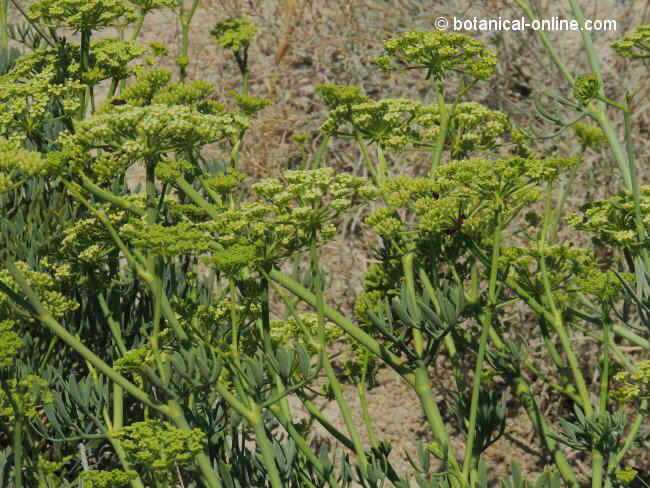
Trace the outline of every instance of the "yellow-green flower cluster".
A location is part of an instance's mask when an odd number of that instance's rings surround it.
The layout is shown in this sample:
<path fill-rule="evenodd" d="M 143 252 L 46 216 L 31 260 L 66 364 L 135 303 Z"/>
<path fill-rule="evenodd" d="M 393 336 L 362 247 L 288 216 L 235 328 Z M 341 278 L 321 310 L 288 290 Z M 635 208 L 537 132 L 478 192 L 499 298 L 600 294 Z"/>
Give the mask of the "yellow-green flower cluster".
<path fill-rule="evenodd" d="M 171 80 L 171 72 L 158 68 L 139 72 L 136 77 L 136 80 L 123 91 L 121 95 L 122 99 L 131 105 L 136 106 L 143 106 L 151 104 L 154 96 L 159 93 L 162 88 L 169 84 Z"/>
<path fill-rule="evenodd" d="M 11 320 L 0 321 L 0 369 L 11 367 L 18 355 L 19 351 L 25 344 L 23 339 L 15 331 L 15 322 Z"/>
<path fill-rule="evenodd" d="M 52 403 L 53 399 L 47 381 L 35 375 L 31 374 L 19 380 L 14 378 L 8 380 L 8 384 L 12 399 L 19 411 L 16 412 L 4 389 L 0 389 L 0 417 L 6 417 L 13 421 L 17 412 L 20 417 L 33 418 L 39 413 L 44 405 Z"/>
<path fill-rule="evenodd" d="M 607 141 L 606 137 L 602 130 L 599 127 L 592 125 L 580 123 L 576 123 L 573 127 L 575 134 L 583 148 L 590 148 L 596 150 L 605 145 Z"/>
<path fill-rule="evenodd" d="M 68 80 L 61 83 L 57 81 L 57 74 L 54 66 L 48 66 L 39 72 L 23 76 L 21 71 L 11 72 L 4 76 L 0 77 L 0 136 L 23 141 L 28 138 L 37 143 L 43 143 L 42 138 L 43 127 L 46 122 L 53 120 L 52 108 L 54 103 L 58 104 L 63 111 L 63 115 L 70 116 L 78 109 L 78 96 L 83 87 L 78 82 Z"/>
<path fill-rule="evenodd" d="M 352 136 L 358 135 L 372 142 L 377 143 L 384 147 L 396 149 L 403 148 L 417 139 L 417 134 L 414 128 L 410 124 L 422 108 L 419 103 L 404 99 L 386 99 L 378 101 L 366 101 L 354 105 L 340 104 L 331 110 L 326 121 L 321 128 L 324 132 L 331 135 Z"/>
<path fill-rule="evenodd" d="M 449 123 L 449 147 L 452 158 L 461 158 L 474 151 L 494 149 L 499 139 L 511 130 L 511 124 L 508 116 L 501 112 L 492 110 L 476 102 L 466 102 L 458 104 L 454 110 Z M 427 107 L 423 107 L 420 113 L 413 122 L 423 128 L 418 131 L 418 145 L 433 145 L 439 133 L 441 122 L 439 106 L 433 105 Z"/>
<path fill-rule="evenodd" d="M 71 28 L 77 31 L 88 30 L 97 30 L 108 26 L 125 25 L 137 20 L 137 15 L 132 5 L 124 0 L 38 0 L 30 5 L 30 17 L 43 23 Z"/>
<path fill-rule="evenodd" d="M 624 485 L 628 485 L 637 478 L 638 473 L 635 469 L 630 466 L 627 466 L 623 469 L 619 469 L 615 471 L 615 476 L 616 480 Z"/>
<path fill-rule="evenodd" d="M 541 276 L 541 261 L 543 260 L 546 267 L 551 288 L 558 305 L 567 304 L 579 293 L 591 295 L 595 297 L 602 303 L 608 302 L 616 298 L 621 292 L 621 282 L 612 270 L 607 269 L 611 263 L 600 262 L 592 251 L 574 246 L 562 245 L 553 245 L 543 249 L 507 247 L 502 250 L 500 266 L 505 272 L 509 273 L 523 286 L 535 293 L 540 293 L 544 288 Z"/>
<path fill-rule="evenodd" d="M 242 18 L 234 18 L 227 21 L 217 24 L 212 28 L 211 33 L 216 44 L 226 49 L 237 52 L 248 48 L 256 33 L 256 28 L 248 19 Z"/>
<path fill-rule="evenodd" d="M 147 13 L 153 10 L 157 9 L 168 8 L 172 9 L 177 7 L 180 1 L 176 0 L 128 0 L 133 4 L 139 8 L 142 13 Z"/>
<path fill-rule="evenodd" d="M 594 74 L 582 74 L 577 76 L 574 82 L 573 93 L 575 99 L 585 105 L 598 96 L 600 91 L 600 84 L 597 78 Z"/>
<path fill-rule="evenodd" d="M 482 42 L 460 33 L 446 33 L 438 31 L 425 32 L 409 31 L 384 42 L 384 47 L 388 55 L 375 59 L 375 64 L 386 70 L 392 70 L 421 68 L 427 70 L 427 78 L 443 79 L 449 72 L 455 72 L 481 80 L 485 80 L 493 74 L 496 64 L 496 57 L 491 51 L 487 50 Z"/>
<path fill-rule="evenodd" d="M 636 250 L 643 246 L 648 244 L 648 239 L 642 241 L 636 231 L 635 218 L 635 205 L 631 193 L 627 193 L 601 201 L 591 203 L 582 208 L 580 213 L 573 213 L 567 216 L 567 222 L 576 229 L 586 231 L 592 234 L 595 244 L 626 248 Z M 650 186 L 643 186 L 640 191 L 640 208 L 643 224 L 646 229 L 650 228 Z"/>
<path fill-rule="evenodd" d="M 243 114 L 249 117 L 260 111 L 272 103 L 271 100 L 263 98 L 232 91 L 228 94 L 236 103 Z"/>
<path fill-rule="evenodd" d="M 216 217 L 198 222 L 185 219 L 173 225 L 149 224 L 144 220 L 134 220 L 122 226 L 120 232 L 133 245 L 146 249 L 166 258 L 180 254 L 203 256 L 208 263 L 225 272 L 231 273 L 246 267 L 254 267 L 289 255 L 299 250 L 307 248 L 313 238 L 326 242 L 335 235 L 336 227 L 333 223 L 359 199 L 373 197 L 373 188 L 365 184 L 364 180 L 345 173 L 337 174 L 330 168 L 308 171 L 287 171 L 282 179 L 268 179 L 258 182 L 253 188 L 260 197 L 259 201 L 244 204 L 236 208 L 224 207 Z"/>
<path fill-rule="evenodd" d="M 135 41 L 114 39 L 107 38 L 91 42 L 90 53 L 90 65 L 88 70 L 81 74 L 81 80 L 86 83 L 92 85 L 96 84 L 106 79 L 122 80 L 128 78 L 133 75 L 134 71 L 130 63 L 143 55 L 147 52 L 147 48 Z"/>
<path fill-rule="evenodd" d="M 650 25 L 646 25 L 636 28 L 638 29 L 634 32 L 625 36 L 611 45 L 614 50 L 621 56 L 635 58 L 650 58 Z"/>
<path fill-rule="evenodd" d="M 97 217 L 87 217 L 73 222 L 63 230 L 64 236 L 61 243 L 60 250 L 61 255 L 78 263 L 82 263 L 99 272 L 102 264 L 108 254 L 116 249 L 110 234 L 102 222 Z M 127 213 L 122 210 L 117 210 L 108 206 L 104 206 L 103 210 L 110 223 L 116 228 L 126 223 L 128 219 Z"/>
<path fill-rule="evenodd" d="M 198 429 L 194 429 L 190 431 L 182 430 L 169 423 L 154 419 L 135 423 L 122 429 L 115 434 L 121 441 L 129 462 L 135 467 L 140 467 L 156 476 L 170 481 L 176 477 L 176 466 L 183 468 L 192 465 L 195 457 L 203 448 L 205 434 Z"/>
<path fill-rule="evenodd" d="M 357 85 L 346 85 L 322 84 L 316 86 L 316 91 L 321 97 L 327 106 L 332 109 L 342 105 L 347 106 L 355 105 L 361 103 L 367 102 L 368 98 L 362 93 L 361 88 Z"/>
<path fill-rule="evenodd" d="M 175 152 L 190 152 L 197 148 L 210 143 L 238 138 L 242 130 L 247 127 L 248 121 L 245 117 L 235 114 L 226 114 L 215 115 L 201 113 L 194 107 L 182 105 L 153 105 L 142 107 L 135 107 L 124 105 L 81 122 L 74 134 L 64 134 L 59 139 L 62 145 L 60 156 L 72 171 L 89 171 L 102 181 L 111 181 L 134 163 L 142 161 L 156 161 L 168 153 Z"/>
<path fill-rule="evenodd" d="M 310 354 L 314 354 L 318 352 L 319 328 L 318 316 L 313 313 L 303 313 L 295 317 L 291 317 L 286 320 L 275 320 L 271 322 L 271 336 L 274 342 L 278 344 L 302 344 Z M 342 333 L 340 329 L 331 322 L 324 322 L 326 343 L 330 343 L 342 337 Z"/>
<path fill-rule="evenodd" d="M 245 175 L 229 167 L 225 172 L 212 176 L 202 178 L 202 183 L 212 190 L 223 196 L 231 193 L 245 180 Z"/>
<path fill-rule="evenodd" d="M 56 273 L 50 274 L 32 270 L 25 262 L 16 262 L 16 267 L 24 274 L 27 281 L 37 294 L 46 310 L 55 318 L 61 318 L 68 313 L 77 309 L 79 304 L 60 291 L 65 284 L 60 281 Z M 24 315 L 25 313 L 21 308 L 13 308 L 13 301 L 6 295 L 0 291 L 0 312 L 6 313 L 5 317 L 11 317 L 15 312 L 15 316 L 24 320 L 33 320 L 30 315 Z M 22 295 L 22 290 L 8 271 L 4 269 L 0 271 L 0 281 L 7 287 L 19 295 Z M 64 275 L 67 269 L 65 266 L 62 272 Z"/>
<path fill-rule="evenodd" d="M 13 139 L 11 140 L 0 138 L 0 194 L 10 190 L 28 178 L 48 175 L 50 167 L 42 157 L 41 153 L 24 149 L 18 140 Z"/>
<path fill-rule="evenodd" d="M 619 401 L 623 403 L 627 403 L 650 398 L 650 360 L 643 360 L 635 365 L 635 371 L 631 373 L 626 371 L 617 373 L 614 378 L 616 385 L 612 392 Z"/>
<path fill-rule="evenodd" d="M 551 180 L 558 177 L 561 172 L 577 164 L 577 160 L 556 158 L 542 159 L 513 158 L 502 160 L 474 159 L 450 162 L 436 168 L 428 178 L 411 178 L 400 176 L 387 181 L 381 190 L 388 208 L 378 210 L 366 220 L 382 237 L 395 242 L 401 236 L 414 243 L 413 236 L 430 243 L 434 235 L 440 242 L 449 244 L 460 237 L 491 238 L 497 212 L 501 215 L 502 222 L 508 222 L 523 208 L 539 199 L 540 191 L 533 183 Z M 405 209 L 406 214 L 415 217 L 414 221 L 404 220 L 400 217 Z"/>
<path fill-rule="evenodd" d="M 360 137 L 388 149 L 402 149 L 424 147 L 430 148 L 435 146 L 441 128 L 442 120 L 439 105 L 425 105 L 405 99 L 387 99 L 373 102 L 362 96 L 352 87 L 327 85 L 321 89 L 321 94 L 328 105 L 332 107 L 327 120 L 320 128 L 328 134 L 349 137 Z M 498 139 L 510 131 L 511 125 L 507 116 L 501 112 L 491 110 L 475 102 L 459 103 L 455 108 L 448 125 L 448 134 L 445 143 L 453 157 L 463 157 L 472 151 L 492 149 L 497 145 Z"/>
<path fill-rule="evenodd" d="M 81 474 L 80 479 L 83 480 L 83 486 L 86 488 L 122 488 L 128 485 L 130 481 L 138 475 L 134 472 L 127 472 L 117 469 L 108 471 L 98 470 L 93 470 L 85 471 Z"/>

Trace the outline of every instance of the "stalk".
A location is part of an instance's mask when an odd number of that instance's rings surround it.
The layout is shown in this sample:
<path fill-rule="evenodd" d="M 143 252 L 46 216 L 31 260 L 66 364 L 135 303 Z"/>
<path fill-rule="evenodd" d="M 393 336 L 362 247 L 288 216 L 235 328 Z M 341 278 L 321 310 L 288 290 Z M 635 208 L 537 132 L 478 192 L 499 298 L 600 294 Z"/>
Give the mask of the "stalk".
<path fill-rule="evenodd" d="M 416 354 L 418 357 L 415 370 L 415 377 L 411 384 L 414 388 L 417 394 L 428 421 L 429 425 L 436 440 L 449 450 L 449 461 L 454 471 L 460 472 L 460 468 L 454 454 L 451 450 L 448 433 L 441 414 L 436 400 L 434 396 L 426 362 L 424 357 L 425 345 L 425 341 L 421 331 L 417 329 L 413 329 L 413 341 Z M 414 257 L 413 253 L 407 253 L 402 260 L 406 285 L 408 292 L 408 296 L 411 301 L 411 305 L 415 306 L 415 287 L 413 267 L 414 263 Z"/>
<path fill-rule="evenodd" d="M 181 34 L 181 58 L 188 61 L 189 47 L 189 33 L 190 25 L 198 7 L 200 0 L 193 0 L 189 11 L 185 13 L 182 3 L 179 8 L 180 12 Z M 181 82 L 185 81 L 187 77 L 187 67 L 185 63 L 180 66 L 180 78 Z"/>
<path fill-rule="evenodd" d="M 481 320 L 483 327 L 480 339 L 477 359 L 474 373 L 467 441 L 465 450 L 463 466 L 463 478 L 469 482 L 470 469 L 474 461 L 475 456 L 473 451 L 476 432 L 476 426 L 478 415 L 478 407 L 480 392 L 481 379 L 485 357 L 486 349 L 490 333 L 493 316 L 497 300 L 497 293 L 498 261 L 500 256 L 501 238 L 501 215 L 497 212 L 492 255 L 488 293 L 488 301 L 486 309 Z"/>
<path fill-rule="evenodd" d="M 257 405 L 254 405 L 254 414 L 256 418 L 253 426 L 255 431 L 257 443 L 262 453 L 262 457 L 268 473 L 270 483 L 272 488 L 283 488 L 278 469 L 274 458 L 272 445 L 269 441 L 261 414 Z"/>
<path fill-rule="evenodd" d="M 141 402 L 151 408 L 164 414 L 168 414 L 168 409 L 163 405 L 159 404 L 150 398 L 148 394 L 139 388 L 121 375 L 90 350 L 77 338 L 68 332 L 43 306 L 38 297 L 26 280 L 22 272 L 11 262 L 6 263 L 7 268 L 28 299 L 35 311 L 39 320 L 64 342 L 115 383 L 119 385 Z"/>
<path fill-rule="evenodd" d="M 89 55 L 90 53 L 90 47 L 91 31 L 88 29 L 81 29 L 80 50 L 80 73 L 83 74 L 87 72 L 90 67 Z M 86 86 L 80 95 L 80 105 L 78 117 L 79 120 L 83 120 L 87 110 L 87 102 L 90 90 L 88 86 Z"/>
<path fill-rule="evenodd" d="M 449 108 L 445 102 L 443 91 L 441 86 L 437 86 L 436 89 L 441 122 L 440 123 L 440 128 L 435 143 L 432 159 L 432 164 L 431 168 L 433 172 L 440 164 L 442 153 L 444 149 L 445 142 L 448 134 L 451 115 Z"/>
<path fill-rule="evenodd" d="M 9 33 L 8 12 L 8 8 L 9 0 L 0 0 L 0 50 L 7 51 L 9 44 Z"/>
<path fill-rule="evenodd" d="M 566 458 L 551 434 L 551 432 L 531 392 L 529 386 L 521 376 L 514 380 L 514 390 L 516 395 L 522 402 L 526 409 L 527 413 L 533 424 L 544 446 L 551 454 L 561 476 L 570 487 L 575 488 L 579 486 L 575 475 Z"/>
<path fill-rule="evenodd" d="M 318 328 L 319 353 L 327 377 L 347 429 L 354 446 L 354 449 L 363 470 L 366 470 L 368 463 L 363 445 L 358 431 L 355 425 L 350 408 L 347 402 L 326 350 L 327 346 L 325 333 L 324 310 L 321 277 L 319 270 L 319 260 L 314 241 L 312 241 L 310 252 L 311 264 L 314 277 L 314 282 L 319 330 Z"/>
<path fill-rule="evenodd" d="M 12 438 L 14 463 L 13 461 L 13 475 L 15 488 L 23 488 L 23 461 L 23 423 L 22 414 L 11 392 L 11 388 L 4 378 L 0 380 L 0 381 L 14 413 L 14 430 Z"/>

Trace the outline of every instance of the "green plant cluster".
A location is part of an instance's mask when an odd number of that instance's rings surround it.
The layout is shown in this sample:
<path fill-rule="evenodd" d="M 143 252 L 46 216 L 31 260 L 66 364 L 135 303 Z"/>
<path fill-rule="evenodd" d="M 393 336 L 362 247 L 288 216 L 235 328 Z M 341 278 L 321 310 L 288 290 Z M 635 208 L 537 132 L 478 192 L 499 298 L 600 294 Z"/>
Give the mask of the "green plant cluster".
<path fill-rule="evenodd" d="M 541 42 L 567 81 L 564 94 L 552 94 L 573 117 L 550 117 L 563 127 L 549 137 L 574 134 L 577 154 L 563 153 L 564 143 L 540 150 L 536 131 L 515 127 L 507 114 L 471 101 L 470 90 L 494 74 L 497 58 L 484 42 L 459 33 L 405 31 L 384 43 L 385 54 L 374 63 L 386 71 L 423 70 L 431 89 L 424 100 L 367 97 L 359 86 L 326 84 L 316 88 L 329 112 L 321 128 L 321 147 L 311 155 L 308 134 L 295 134 L 303 158 L 279 174 L 252 181 L 245 150 L 252 121 L 270 104 L 249 84 L 256 28 L 249 19 L 233 18 L 213 27 L 214 49 L 229 50 L 242 76 L 242 86 L 220 102 L 211 82 L 189 79 L 191 20 L 201 7 L 199 0 L 41 0 L 31 3 L 30 26 L 22 30 L 21 54 L 0 73 L 0 487 L 263 488 L 306 487 L 538 488 L 635 486 L 649 475 L 638 460 L 649 401 L 650 262 L 648 230 L 650 188 L 638 184 L 631 99 L 612 101 L 591 51 L 588 75 L 574 76 L 544 35 Z M 383 368 L 391 370 L 417 397 L 425 424 L 423 436 L 404 469 L 373 415 L 368 401 Z M 335 280 L 322 248 L 336 239 L 354 239 L 357 231 L 370 236 L 373 248 L 351 271 L 365 275 L 353 311 L 339 311 L 328 290 Z M 545 470 L 531 483 L 514 462 L 509 477 L 495 478 L 487 453 L 508 435 L 517 414 L 526 414 Z M 567 213 L 568 196 L 581 196 L 578 180 L 584 152 L 608 150 L 618 167 L 621 191 Z M 156 44 L 145 47 L 137 42 L 145 15 L 157 8 L 170 8 L 182 26 L 175 73 L 157 66 L 173 49 Z M 331 153 L 334 137 L 353 145 L 365 167 L 342 171 Z M 623 57 L 645 57 L 647 26 L 613 44 Z M 621 116 L 625 140 L 619 142 L 612 117 Z M 341 422 L 330 417 L 321 400 L 331 401 Z M 580 356 L 586 342 L 596 352 L 592 361 Z M 359 416 L 348 398 L 352 387 L 357 392 Z M 61 34 L 66 30 L 79 34 L 79 44 Z M 527 0 L 519 1 L 526 15 L 533 15 Z M 582 14 L 574 1 L 568 4 L 577 18 Z M 445 392 L 434 386 L 442 374 Z M 120 38 L 106 36 L 114 26 Z"/>

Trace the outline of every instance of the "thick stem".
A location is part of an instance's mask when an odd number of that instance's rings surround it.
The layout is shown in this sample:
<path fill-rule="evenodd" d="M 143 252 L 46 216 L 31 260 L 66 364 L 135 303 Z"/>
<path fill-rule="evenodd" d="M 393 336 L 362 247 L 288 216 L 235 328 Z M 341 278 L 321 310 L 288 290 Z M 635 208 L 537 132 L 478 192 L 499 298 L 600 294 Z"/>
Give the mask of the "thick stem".
<path fill-rule="evenodd" d="M 115 383 L 121 386 L 142 403 L 164 414 L 168 413 L 167 408 L 157 403 L 150 398 L 148 394 L 129 381 L 112 368 L 90 350 L 77 338 L 68 332 L 43 306 L 38 297 L 26 280 L 22 272 L 11 262 L 6 263 L 7 268 L 28 299 L 37 314 L 38 319 L 45 325 L 64 342 Z"/>

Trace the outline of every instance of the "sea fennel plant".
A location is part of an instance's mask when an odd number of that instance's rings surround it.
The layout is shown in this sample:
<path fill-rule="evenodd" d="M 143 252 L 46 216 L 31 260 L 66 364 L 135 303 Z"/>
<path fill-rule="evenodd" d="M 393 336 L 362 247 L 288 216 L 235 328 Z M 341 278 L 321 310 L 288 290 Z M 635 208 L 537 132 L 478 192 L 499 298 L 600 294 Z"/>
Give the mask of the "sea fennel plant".
<path fill-rule="evenodd" d="M 536 154 L 533 135 L 514 125 L 506 114 L 464 99 L 475 85 L 488 82 L 498 60 L 485 44 L 459 33 L 405 32 L 387 41 L 376 66 L 389 71 L 420 70 L 431 84 L 432 102 L 401 99 L 369 99 L 359 87 L 328 84 L 316 88 L 330 112 L 322 127 L 325 138 L 312 169 L 290 171 L 249 184 L 240 150 L 252 119 L 271 102 L 251 94 L 249 51 L 256 31 L 249 19 L 230 19 L 211 30 L 218 47 L 231 50 L 243 78 L 242 91 L 219 103 L 209 82 L 188 79 L 189 25 L 200 3 L 39 0 L 30 7 L 34 34 L 49 46 L 23 54 L 0 80 L 4 101 L 0 110 L 0 188 L 2 239 L 0 278 L 0 483 L 10 486 L 250 487 L 359 486 L 492 487 L 485 452 L 511 428 L 513 403 L 524 408 L 548 465 L 533 486 L 621 486 L 639 477 L 631 453 L 647 414 L 648 362 L 625 353 L 622 340 L 648 350 L 646 189 L 639 186 L 633 152 L 629 104 L 607 99 L 588 34 L 584 44 L 594 73 L 573 77 L 544 36 L 543 43 L 567 79 L 566 102 L 577 112 L 574 128 L 583 152 L 574 154 Z M 409 459 L 412 471 L 399 468 L 368 407 L 367 393 L 379 368 L 392 368 L 417 395 L 427 427 L 427 439 Z M 351 210 L 365 212 L 365 223 L 379 242 L 352 315 L 346 316 L 325 301 L 328 275 L 319 249 L 338 235 L 343 216 Z M 566 219 L 576 230 L 593 235 L 594 248 L 558 241 L 562 214 L 583 153 L 607 142 L 619 164 L 627 193 L 580 208 Z M 176 8 L 182 27 L 178 77 L 154 64 L 166 49 L 136 43 L 144 16 L 155 8 Z M 327 166 L 327 140 L 345 138 L 356 143 L 371 180 Z M 399 156 L 408 150 L 427 153 L 428 171 L 416 178 L 400 170 Z M 601 356 L 595 370 L 586 367 L 575 346 L 580 335 L 594 338 Z M 639 58 L 647 46 L 643 29 L 613 45 L 621 55 Z M 566 406 L 555 419 L 542 406 L 541 387 L 550 391 Z M 627 140 L 619 143 L 604 106 L 622 111 Z M 541 350 L 529 351 L 523 338 L 522 309 L 528 316 L 529 337 L 540 338 Z M 362 422 L 356 422 L 346 388 L 352 381 L 359 395 Z M 501 486 L 530 487 L 516 464 Z M 439 395 L 432 378 L 443 369 L 448 373 L 450 394 Z M 332 399 L 341 421 L 327 417 L 317 399 Z M 95 33 L 115 27 L 122 37 L 95 39 Z M 79 32 L 80 44 L 61 35 L 60 27 Z M 317 442 L 315 423 L 327 433 L 330 443 Z M 574 461 L 576 453 L 588 462 L 588 474 Z M 132 174 L 143 171 L 142 184 L 133 186 Z M 580 22 L 581 8 L 569 2 Z M 133 23 L 135 38 L 124 38 Z"/>

